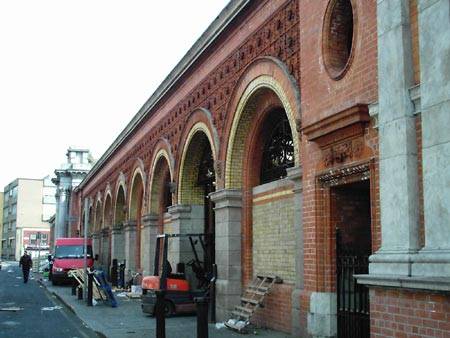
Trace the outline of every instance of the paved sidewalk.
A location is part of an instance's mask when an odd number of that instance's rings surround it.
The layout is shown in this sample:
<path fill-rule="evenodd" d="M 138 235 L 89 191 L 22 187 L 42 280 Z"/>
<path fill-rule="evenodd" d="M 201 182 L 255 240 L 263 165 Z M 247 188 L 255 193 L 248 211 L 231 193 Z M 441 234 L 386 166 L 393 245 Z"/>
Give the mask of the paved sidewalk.
<path fill-rule="evenodd" d="M 84 301 L 78 300 L 76 296 L 71 296 L 71 286 L 54 286 L 45 279 L 39 281 L 52 293 L 54 294 L 65 304 L 89 327 L 98 333 L 101 337 L 116 338 L 141 337 L 156 337 L 156 322 L 154 318 L 143 314 L 140 305 L 140 299 L 129 300 L 128 298 L 116 297 L 119 307 L 113 308 L 107 303 L 99 302 L 96 306 L 88 307 Z M 196 316 L 178 316 L 176 317 L 166 318 L 166 338 L 192 338 L 196 337 Z M 248 337 L 256 335 L 259 337 L 274 338 L 286 338 L 291 336 L 286 334 L 269 330 L 257 329 L 254 333 L 246 335 L 242 335 L 225 328 L 217 329 L 214 324 L 210 324 L 209 331 L 209 337 L 213 338 L 232 337 Z"/>

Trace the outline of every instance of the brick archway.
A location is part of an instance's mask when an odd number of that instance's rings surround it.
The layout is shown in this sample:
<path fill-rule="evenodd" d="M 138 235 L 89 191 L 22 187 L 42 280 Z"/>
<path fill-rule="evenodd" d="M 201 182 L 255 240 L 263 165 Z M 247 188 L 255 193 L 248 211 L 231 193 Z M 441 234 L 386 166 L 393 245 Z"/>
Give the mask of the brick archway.
<path fill-rule="evenodd" d="M 173 182 L 173 170 L 174 160 L 167 143 L 163 143 L 155 148 L 155 154 L 151 162 L 151 167 L 148 194 L 149 201 L 148 202 L 150 214 L 159 214 L 161 210 L 160 211 L 161 194 L 164 189 L 164 184 Z M 172 197 L 172 204 L 173 202 L 173 195 Z"/>
<path fill-rule="evenodd" d="M 282 322 L 272 318 L 271 313 L 279 310 L 281 304 L 283 318 L 291 318 L 292 308 L 292 295 L 298 275 L 296 269 L 299 252 L 295 238 L 296 229 L 300 221 L 294 219 L 295 208 L 301 207 L 295 203 L 293 182 L 287 177 L 286 171 L 282 176 L 268 182 L 261 179 L 261 171 L 265 142 L 272 126 L 268 123 L 275 117 L 277 121 L 285 121 L 291 139 L 293 151 L 293 166 L 300 167 L 300 135 L 298 131 L 300 123 L 300 103 L 298 87 L 282 63 L 272 58 L 264 58 L 258 60 L 248 68 L 242 77 L 232 98 L 227 122 L 228 142 L 222 155 L 225 159 L 225 191 L 240 191 L 242 198 L 241 221 L 241 246 L 242 286 L 246 286 L 255 275 L 279 275 L 285 282 L 273 290 L 273 299 L 269 297 L 266 308 L 260 312 L 260 319 L 266 321 L 270 327 L 286 330 L 290 330 L 292 324 L 289 319 Z M 281 249 L 278 243 L 284 243 Z"/>
<path fill-rule="evenodd" d="M 214 161 L 216 161 L 217 157 L 216 148 L 217 142 L 214 142 L 216 139 L 206 123 L 201 121 L 194 124 L 184 139 L 185 140 L 178 172 L 178 196 L 177 200 L 179 204 L 203 204 L 203 192 L 201 188 L 196 185 L 196 178 L 198 174 L 201 153 L 201 149 L 206 146 L 210 147 Z"/>
<path fill-rule="evenodd" d="M 104 270 L 108 273 L 111 262 L 111 232 L 113 216 L 112 199 L 112 195 L 110 189 L 109 184 L 108 184 L 105 195 L 105 198 L 103 210 L 103 220 L 101 234 L 101 264 Z"/>
<path fill-rule="evenodd" d="M 105 202 L 103 208 L 103 218 L 102 229 L 109 228 L 112 226 L 113 215 L 112 208 L 112 195 L 110 190 L 106 192 L 105 196 Z"/>
<path fill-rule="evenodd" d="M 123 226 L 123 222 L 125 221 L 127 215 L 126 194 L 126 186 L 124 174 L 120 173 L 118 181 L 116 187 L 116 191 L 114 203 L 114 211 L 113 226 Z"/>
<path fill-rule="evenodd" d="M 132 271 L 140 270 L 141 266 L 141 220 L 143 209 L 145 190 L 145 184 L 143 171 L 140 166 L 135 169 L 131 183 L 130 190 L 128 223 L 125 229 L 125 252 L 128 268 Z"/>
<path fill-rule="evenodd" d="M 94 224 L 94 233 L 95 233 L 101 230 L 102 218 L 102 203 L 100 197 L 98 197 L 95 205 Z"/>
<path fill-rule="evenodd" d="M 295 80 L 289 73 L 286 66 L 280 61 L 271 57 L 265 57 L 256 60 L 248 67 L 240 79 L 238 84 L 230 101 L 227 125 L 228 134 L 226 138 L 229 142 L 223 145 L 222 157 L 226 159 L 225 164 L 225 189 L 238 189 L 242 188 L 242 165 L 244 158 L 244 154 L 241 149 L 244 141 L 251 126 L 254 125 L 255 111 L 255 105 L 258 101 L 258 96 L 265 92 L 269 91 L 274 93 L 280 102 L 280 106 L 285 110 L 293 136 L 295 155 L 295 166 L 300 166 L 300 135 L 298 131 L 301 122 L 300 113 L 300 97 L 299 88 Z"/>

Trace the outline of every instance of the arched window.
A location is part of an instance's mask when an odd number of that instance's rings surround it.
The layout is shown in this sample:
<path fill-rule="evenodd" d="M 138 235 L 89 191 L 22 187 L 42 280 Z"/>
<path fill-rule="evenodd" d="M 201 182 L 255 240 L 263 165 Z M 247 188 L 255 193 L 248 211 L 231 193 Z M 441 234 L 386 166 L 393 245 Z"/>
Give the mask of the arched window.
<path fill-rule="evenodd" d="M 275 110 L 270 113 L 265 122 L 263 128 L 263 151 L 261 164 L 260 181 L 260 185 L 286 177 L 287 173 L 286 169 L 294 166 L 294 147 L 291 130 L 285 111 L 281 108 Z"/>
<path fill-rule="evenodd" d="M 170 175 L 171 174 L 167 173 L 164 181 L 163 192 L 163 212 L 167 212 L 167 208 L 171 206 L 172 206 L 172 195 L 171 188 Z"/>
<path fill-rule="evenodd" d="M 215 180 L 214 166 L 214 162 L 211 150 L 209 147 L 204 147 L 202 157 L 200 161 L 199 167 L 198 178 L 198 185 L 202 186 L 213 185 Z"/>

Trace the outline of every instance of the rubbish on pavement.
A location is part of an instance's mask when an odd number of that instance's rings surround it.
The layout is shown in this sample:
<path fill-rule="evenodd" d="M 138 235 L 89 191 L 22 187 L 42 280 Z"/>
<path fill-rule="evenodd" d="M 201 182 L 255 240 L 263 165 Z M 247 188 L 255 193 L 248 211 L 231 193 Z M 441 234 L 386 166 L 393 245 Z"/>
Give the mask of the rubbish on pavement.
<path fill-rule="evenodd" d="M 60 306 L 54 306 L 52 307 L 43 307 L 42 306 L 41 311 L 52 311 L 60 309 L 62 309 L 62 307 Z"/>
<path fill-rule="evenodd" d="M 128 298 L 132 299 L 136 299 L 141 298 L 142 294 L 140 293 L 127 292 L 126 295 Z"/>
<path fill-rule="evenodd" d="M 5 308 L 0 308 L 0 311 L 10 311 L 14 312 L 23 310 L 23 308 L 21 307 L 3 307 Z"/>
<path fill-rule="evenodd" d="M 142 287 L 138 285 L 132 285 L 131 288 L 131 293 L 142 294 Z"/>
<path fill-rule="evenodd" d="M 216 329 L 220 329 L 225 328 L 225 324 L 222 322 L 218 323 L 215 324 Z"/>
<path fill-rule="evenodd" d="M 245 321 L 233 319 L 229 319 L 226 323 L 225 325 L 227 324 L 237 330 L 242 330 L 248 323 Z"/>

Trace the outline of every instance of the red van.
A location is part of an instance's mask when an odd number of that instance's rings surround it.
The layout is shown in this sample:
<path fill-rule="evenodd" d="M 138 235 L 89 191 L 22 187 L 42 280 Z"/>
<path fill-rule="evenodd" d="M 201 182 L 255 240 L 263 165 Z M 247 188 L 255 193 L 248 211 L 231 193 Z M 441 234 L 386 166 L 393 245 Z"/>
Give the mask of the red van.
<path fill-rule="evenodd" d="M 52 284 L 55 285 L 68 280 L 69 278 L 67 274 L 69 270 L 84 268 L 84 238 L 58 238 L 55 242 L 55 251 L 53 256 L 52 279 Z M 87 239 L 87 266 L 92 267 L 94 262 L 92 252 L 92 239 Z"/>

